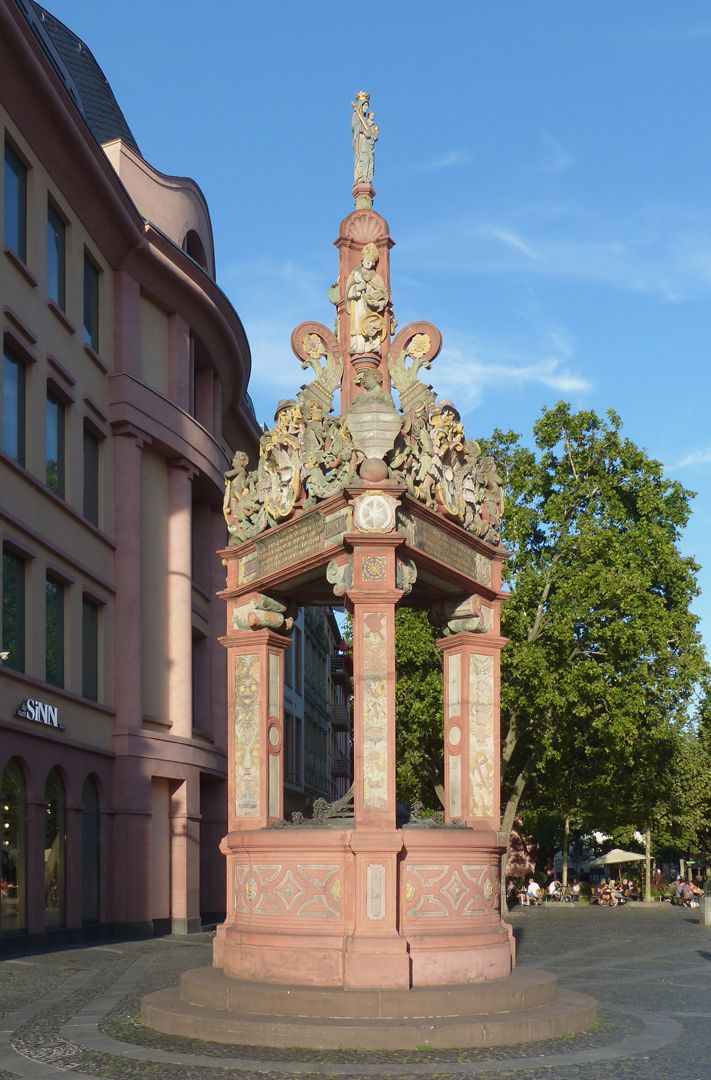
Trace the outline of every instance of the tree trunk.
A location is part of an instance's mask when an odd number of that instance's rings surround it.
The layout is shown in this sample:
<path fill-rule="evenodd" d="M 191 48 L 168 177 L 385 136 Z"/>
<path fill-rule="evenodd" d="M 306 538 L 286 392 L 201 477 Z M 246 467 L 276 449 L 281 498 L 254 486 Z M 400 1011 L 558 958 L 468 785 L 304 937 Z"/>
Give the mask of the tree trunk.
<path fill-rule="evenodd" d="M 514 783 L 505 808 L 502 821 L 502 832 L 509 838 L 513 827 L 516 816 L 518 806 L 527 782 L 537 763 L 540 755 L 540 749 L 535 749 L 531 754 L 516 778 Z M 501 857 L 501 880 L 500 884 L 501 906 L 502 917 L 508 910 L 506 892 L 506 870 L 508 854 L 506 850 Z"/>
<path fill-rule="evenodd" d="M 645 833 L 645 902 L 650 904 L 652 900 L 651 887 L 651 831 L 648 827 Z"/>
<path fill-rule="evenodd" d="M 570 818 L 567 814 L 564 822 L 562 852 L 562 883 L 564 890 L 567 886 L 568 882 L 568 854 L 570 830 Z"/>

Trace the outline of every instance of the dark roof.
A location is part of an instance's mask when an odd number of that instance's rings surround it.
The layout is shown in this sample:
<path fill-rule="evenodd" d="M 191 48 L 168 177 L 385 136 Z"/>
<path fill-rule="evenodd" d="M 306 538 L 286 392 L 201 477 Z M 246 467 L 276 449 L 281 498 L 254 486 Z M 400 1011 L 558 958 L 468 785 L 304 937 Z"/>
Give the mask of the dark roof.
<path fill-rule="evenodd" d="M 92 53 L 83 41 L 46 9 L 32 0 L 32 7 L 42 27 L 67 70 L 81 101 L 83 114 L 92 133 L 100 144 L 119 138 L 140 154 L 140 149 L 118 104 L 108 81 Z"/>

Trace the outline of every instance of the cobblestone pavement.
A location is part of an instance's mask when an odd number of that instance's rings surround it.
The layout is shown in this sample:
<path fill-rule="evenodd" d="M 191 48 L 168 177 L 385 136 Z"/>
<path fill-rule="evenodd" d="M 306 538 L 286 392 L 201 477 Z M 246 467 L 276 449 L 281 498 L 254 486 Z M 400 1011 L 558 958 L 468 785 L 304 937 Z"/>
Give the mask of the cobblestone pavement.
<path fill-rule="evenodd" d="M 496 1080 L 602 1080 L 609 1077 L 619 1080 L 707 1080 L 711 1075 L 711 931 L 698 925 L 695 911 L 662 905 L 608 909 L 553 905 L 514 912 L 510 918 L 517 934 L 519 964 L 554 971 L 563 985 L 592 994 L 601 1003 L 600 1020 L 592 1032 L 522 1047 L 448 1051 L 369 1053 L 344 1051 L 274 1050 L 220 1045 L 166 1037 L 143 1028 L 137 1016 L 140 995 L 176 983 L 181 970 L 210 964 L 211 936 L 198 934 L 185 941 L 161 939 L 32 953 L 0 963 L 0 1080 L 57 1080 L 67 1071 L 85 1080 L 128 1080 L 135 1077 L 178 1080 L 304 1080 L 317 1077 L 353 1080 L 426 1077 L 430 1080 L 461 1080 L 465 1077 Z"/>

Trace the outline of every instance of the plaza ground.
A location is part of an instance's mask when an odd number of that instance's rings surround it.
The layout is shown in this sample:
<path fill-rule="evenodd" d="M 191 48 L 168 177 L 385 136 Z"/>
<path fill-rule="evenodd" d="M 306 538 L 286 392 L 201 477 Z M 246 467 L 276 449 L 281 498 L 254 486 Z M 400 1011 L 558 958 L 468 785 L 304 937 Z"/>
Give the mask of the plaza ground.
<path fill-rule="evenodd" d="M 579 1078 L 707 1080 L 711 1058 L 711 930 L 698 926 L 697 911 L 660 904 L 609 909 L 548 904 L 543 908 L 516 910 L 509 916 L 518 940 L 519 964 L 554 971 L 565 986 L 592 994 L 600 1003 L 600 1021 L 590 1033 L 524 1047 L 402 1053 L 317 1052 L 230 1047 L 169 1038 L 146 1030 L 137 1020 L 138 1000 L 147 991 L 175 984 L 182 969 L 210 964 L 211 934 L 194 935 L 184 940 L 166 938 L 30 953 L 0 962 L 0 1080 L 49 1080 L 69 1073 L 77 1077 L 116 1080 L 143 1077 L 165 1080 L 306 1080 L 310 1077 L 337 1077 L 341 1080 L 424 1077 L 434 1080 L 465 1077 L 564 1080 Z"/>

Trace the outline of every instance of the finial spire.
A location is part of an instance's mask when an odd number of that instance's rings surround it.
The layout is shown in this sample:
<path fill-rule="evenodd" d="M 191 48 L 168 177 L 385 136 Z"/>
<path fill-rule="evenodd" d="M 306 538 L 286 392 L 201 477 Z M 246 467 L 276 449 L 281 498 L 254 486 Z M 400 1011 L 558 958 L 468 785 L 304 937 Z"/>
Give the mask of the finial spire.
<path fill-rule="evenodd" d="M 362 90 L 357 93 L 355 101 L 351 103 L 353 109 L 352 124 L 354 155 L 354 185 L 353 192 L 357 209 L 371 209 L 375 192 L 372 182 L 374 174 L 374 148 L 379 136 L 379 129 L 375 121 L 375 114 L 370 109 L 370 93 Z"/>

